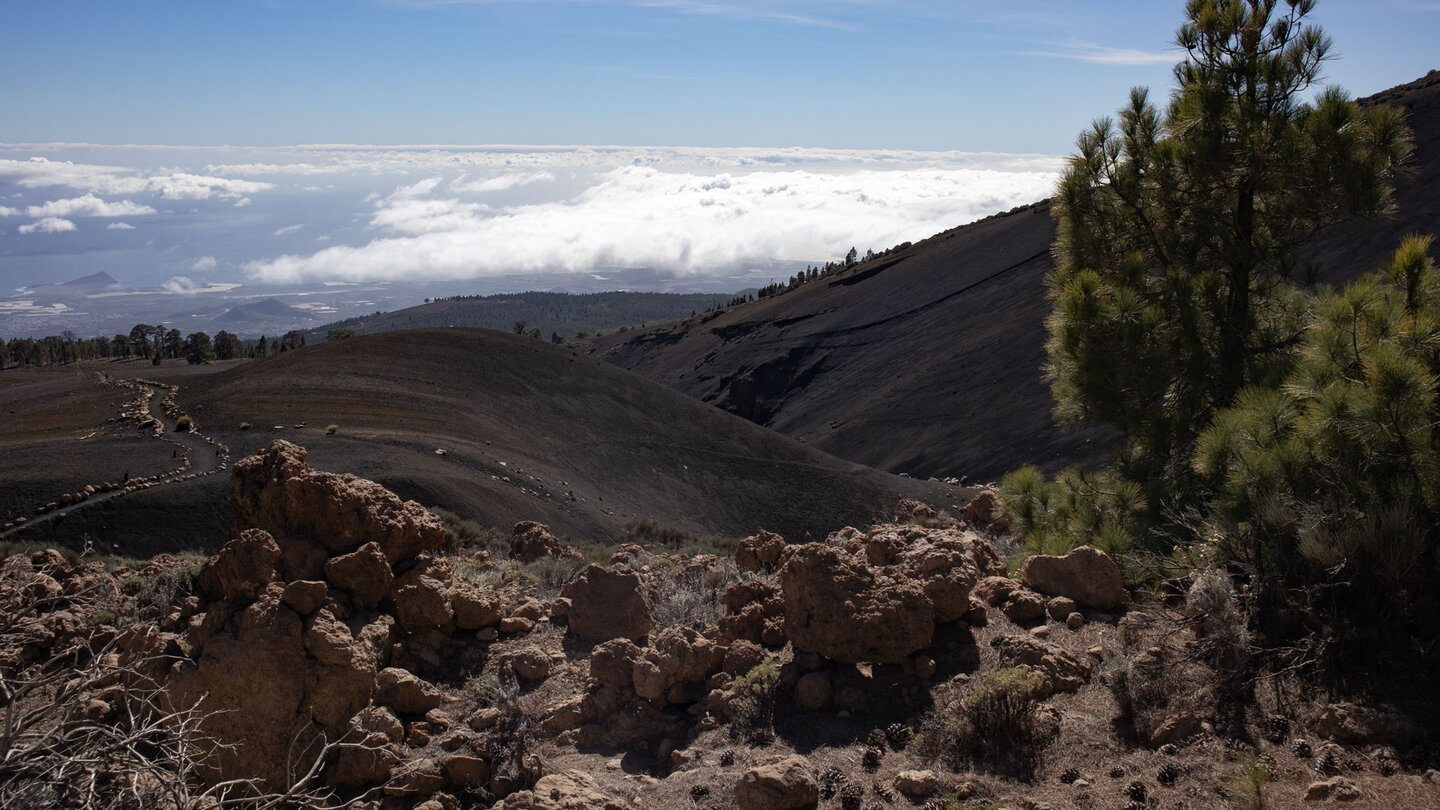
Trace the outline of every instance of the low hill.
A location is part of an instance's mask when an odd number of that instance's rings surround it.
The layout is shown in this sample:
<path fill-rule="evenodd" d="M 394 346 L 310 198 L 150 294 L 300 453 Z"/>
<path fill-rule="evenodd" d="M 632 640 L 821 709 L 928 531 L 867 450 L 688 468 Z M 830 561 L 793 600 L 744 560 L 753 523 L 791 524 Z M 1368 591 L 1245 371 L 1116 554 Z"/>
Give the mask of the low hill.
<path fill-rule="evenodd" d="M 448 509 L 486 525 L 508 528 L 520 520 L 538 520 L 576 541 L 614 542 L 633 524 L 649 522 L 698 536 L 740 537 L 766 528 L 798 541 L 891 514 L 900 497 L 916 497 L 953 512 L 969 498 L 967 489 L 902 478 L 838 459 L 617 368 L 542 341 L 487 330 L 455 329 L 388 333 L 320 344 L 216 371 L 176 365 L 136 368 L 133 373 L 180 386 L 175 400 L 197 423 L 201 432 L 228 446 L 234 459 L 256 452 L 276 438 L 305 446 L 314 469 L 351 472 L 380 482 L 406 498 Z M 57 530 L 65 537 L 103 538 L 132 554 L 171 551 L 223 539 L 229 519 L 227 474 L 170 483 L 68 514 Z M 51 471 L 72 468 L 76 482 L 54 481 L 62 493 L 92 481 L 121 480 L 122 469 L 98 470 L 86 446 L 70 436 L 88 429 L 78 424 L 62 438 L 26 445 L 25 458 L 48 457 Z M 95 385 L 93 373 L 76 373 L 73 386 Z M 53 386 L 55 376 L 36 373 L 30 378 Z"/>
<path fill-rule="evenodd" d="M 1102 464 L 1112 447 L 1102 429 L 1065 433 L 1050 419 L 1054 401 L 1041 377 L 1048 306 L 1042 281 L 1053 268 L 1050 248 L 1056 230 L 1046 201 L 937 235 L 910 247 L 806 284 L 790 292 L 700 318 L 593 341 L 596 356 L 841 457 L 878 468 L 923 477 L 968 475 L 972 481 L 992 480 L 1025 463 L 1053 471 L 1072 464 Z M 1319 278 L 1337 283 L 1375 268 L 1410 231 L 1440 232 L 1440 201 L 1435 194 L 1440 171 L 1440 72 L 1365 100 L 1403 106 L 1416 135 L 1415 177 L 1396 192 L 1398 216 L 1339 224 L 1316 236 L 1304 250 Z"/>
<path fill-rule="evenodd" d="M 324 337 L 328 329 L 351 328 L 359 335 L 401 330 L 446 327 L 470 327 L 509 331 L 521 320 L 527 329 L 538 329 L 548 339 L 553 332 L 569 338 L 580 332 L 591 333 L 653 322 L 669 321 L 725 304 L 735 297 L 731 294 L 699 293 L 610 292 L 579 294 L 531 291 L 519 293 L 447 298 L 393 312 L 382 312 L 335 322 L 311 330 L 306 336 L 313 342 Z"/>
<path fill-rule="evenodd" d="M 303 310 L 292 307 L 274 298 L 270 298 L 255 302 L 236 305 L 214 319 L 214 325 L 218 327 L 244 327 L 260 322 L 281 320 L 296 323 L 313 320 L 313 316 Z"/>

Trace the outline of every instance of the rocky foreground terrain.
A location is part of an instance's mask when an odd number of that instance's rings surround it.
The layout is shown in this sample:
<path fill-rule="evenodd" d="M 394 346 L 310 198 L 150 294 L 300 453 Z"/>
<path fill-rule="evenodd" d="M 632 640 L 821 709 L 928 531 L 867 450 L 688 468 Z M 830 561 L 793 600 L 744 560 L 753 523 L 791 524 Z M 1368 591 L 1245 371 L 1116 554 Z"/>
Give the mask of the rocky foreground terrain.
<path fill-rule="evenodd" d="M 1115 562 L 1088 547 L 1062 557 L 1035 557 L 1008 577 L 1009 542 L 993 493 L 983 492 L 955 519 L 916 501 L 902 501 L 891 524 L 837 530 L 822 542 L 794 543 L 765 531 L 742 541 L 733 556 L 665 554 L 631 544 L 585 554 L 561 544 L 544 525 L 526 521 L 505 538 L 463 532 L 369 480 L 311 469 L 300 446 L 278 440 L 232 467 L 230 540 L 209 559 L 163 555 L 147 561 L 78 558 L 50 550 L 11 556 L 0 567 L 0 664 L 7 712 L 0 735 L 0 806 L 281 806 L 573 808 L 1148 808 L 1351 806 L 1440 807 L 1440 774 L 1424 728 L 1398 710 L 1326 696 L 1256 663 L 1225 580 L 1201 575 L 1186 594 L 1157 597 L 1127 592 Z"/>

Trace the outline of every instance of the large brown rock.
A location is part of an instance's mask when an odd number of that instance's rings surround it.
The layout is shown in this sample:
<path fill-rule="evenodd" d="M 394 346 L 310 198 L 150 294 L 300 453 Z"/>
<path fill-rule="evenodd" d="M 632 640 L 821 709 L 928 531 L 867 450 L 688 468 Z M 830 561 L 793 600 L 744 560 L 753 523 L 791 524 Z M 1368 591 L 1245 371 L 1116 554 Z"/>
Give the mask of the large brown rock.
<path fill-rule="evenodd" d="M 510 548 L 511 558 L 523 563 L 530 563 L 546 557 L 568 557 L 577 558 L 581 556 L 574 548 L 564 547 L 550 531 L 549 527 L 534 521 L 523 521 L 514 526 Z"/>
<path fill-rule="evenodd" d="M 405 670 L 394 667 L 390 667 L 380 671 L 376 679 L 377 692 L 376 697 L 377 702 L 390 707 L 400 713 L 421 715 L 441 705 L 445 698 L 438 688 Z"/>
<path fill-rule="evenodd" d="M 196 587 L 202 597 L 209 600 L 222 599 L 233 601 L 246 601 L 254 599 L 261 589 L 276 577 L 276 566 L 281 558 L 281 550 L 272 537 L 263 530 L 249 529 L 227 542 L 218 553 L 204 563 L 196 579 Z"/>
<path fill-rule="evenodd" d="M 635 692 L 642 698 L 658 700 L 677 684 L 699 683 L 707 678 L 714 646 L 709 639 L 690 628 L 670 627 L 659 632 L 650 648 L 645 649 L 633 666 L 632 681 Z"/>
<path fill-rule="evenodd" d="M 453 617 L 450 594 L 445 582 L 430 575 L 430 570 L 425 568 L 415 568 L 394 580 L 389 592 L 390 603 L 393 607 L 393 613 L 403 629 L 412 634 L 420 634 L 440 627 L 450 622 Z"/>
<path fill-rule="evenodd" d="M 911 655 L 930 646 L 935 626 L 935 608 L 919 583 L 885 573 L 883 569 L 870 567 L 865 561 L 828 545 L 815 543 L 797 546 L 781 570 L 780 577 L 785 603 L 785 632 L 797 649 L 845 662 L 902 663 Z"/>
<path fill-rule="evenodd" d="M 1007 532 L 1011 527 L 998 494 L 996 490 L 987 488 L 978 493 L 962 511 L 962 518 L 968 525 L 997 534 Z"/>
<path fill-rule="evenodd" d="M 645 638 L 654 624 L 651 613 L 649 597 L 638 575 L 634 571 L 609 569 L 592 564 L 588 566 L 573 580 L 566 585 L 562 593 L 571 603 L 567 621 L 571 632 L 583 639 L 594 642 L 602 642 L 617 638 L 625 638 L 637 642 Z"/>
<path fill-rule="evenodd" d="M 1070 597 L 1082 606 L 1104 611 L 1111 611 L 1128 599 L 1120 569 L 1104 551 L 1087 546 L 1082 546 L 1063 556 L 1036 555 L 1026 560 L 1021 569 L 1021 580 L 1032 589 L 1054 596 Z"/>
<path fill-rule="evenodd" d="M 300 616 L 281 602 L 284 586 L 272 582 L 234 620 L 198 644 L 194 660 L 183 660 L 169 672 L 166 696 L 177 709 L 198 708 L 202 714 L 201 731 L 202 774 L 211 779 L 254 777 L 273 787 L 287 785 L 291 768 L 309 764 L 291 760 L 300 752 L 293 744 L 295 739 L 324 734 L 336 740 L 346 732 L 350 716 L 369 703 L 374 692 L 374 675 L 389 633 L 356 633 L 322 610 L 306 628 Z"/>
<path fill-rule="evenodd" d="M 760 531 L 759 533 L 741 540 L 734 553 L 735 564 L 740 571 L 747 572 L 773 571 L 778 564 L 781 554 L 786 546 L 783 536 L 767 531 Z"/>
<path fill-rule="evenodd" d="M 1372 745 L 1408 746 L 1424 735 L 1424 731 L 1414 720 L 1389 708 L 1364 706 L 1351 703 L 1329 704 L 1315 724 L 1316 735 L 1346 745 L 1358 746 Z"/>
<path fill-rule="evenodd" d="M 819 799 L 819 787 L 809 761 L 802 756 L 789 756 L 778 760 L 748 769 L 734 788 L 736 805 L 741 810 L 794 810 L 815 805 Z"/>
<path fill-rule="evenodd" d="M 970 594 L 980 577 L 1002 568 L 991 546 L 976 534 L 956 528 L 926 528 L 916 525 L 888 524 L 863 532 L 849 527 L 832 535 L 822 544 L 807 544 L 788 548 L 779 576 L 784 600 L 784 632 L 796 649 L 851 663 L 905 663 L 914 653 L 929 647 L 936 623 L 956 621 L 970 614 Z"/>
<path fill-rule="evenodd" d="M 1026 667 L 1042 679 L 1041 692 L 1045 695 L 1061 692 L 1075 692 L 1089 680 L 1093 670 L 1093 663 L 1085 657 L 1068 652 L 1057 646 L 1029 636 L 1006 636 L 992 642 L 998 650 L 1002 665 Z"/>
<path fill-rule="evenodd" d="M 350 553 L 331 558 L 324 566 L 325 576 L 332 585 L 350 594 L 356 607 L 360 609 L 369 609 L 377 606 L 390 589 L 394 579 L 392 568 L 378 543 L 370 542 Z"/>
<path fill-rule="evenodd" d="M 494 591 L 484 589 L 477 585 L 458 579 L 451 584 L 449 597 L 456 627 L 463 630 L 475 630 L 496 625 L 504 616 L 502 600 Z"/>
<path fill-rule="evenodd" d="M 520 791 L 512 794 L 495 806 L 497 810 L 628 810 L 627 805 L 600 792 L 598 785 L 592 777 L 580 771 L 571 770 L 556 774 L 549 774 L 540 778 L 531 790 Z"/>
<path fill-rule="evenodd" d="M 262 528 L 271 534 L 283 550 L 288 542 L 317 543 L 330 555 L 347 554 L 370 542 L 378 543 L 386 559 L 392 564 L 443 544 L 446 535 L 441 521 L 415 502 L 403 501 L 379 484 L 351 475 L 313 471 L 306 463 L 306 450 L 296 445 L 276 439 L 259 454 L 237 461 L 233 469 L 231 501 L 236 529 Z"/>

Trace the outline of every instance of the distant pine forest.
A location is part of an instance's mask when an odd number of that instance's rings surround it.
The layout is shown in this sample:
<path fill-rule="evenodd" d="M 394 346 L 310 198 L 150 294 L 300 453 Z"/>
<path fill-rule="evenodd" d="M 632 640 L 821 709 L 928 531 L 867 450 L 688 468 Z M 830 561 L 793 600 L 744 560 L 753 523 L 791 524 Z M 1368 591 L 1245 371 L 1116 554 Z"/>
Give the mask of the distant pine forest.
<path fill-rule="evenodd" d="M 357 335 L 412 329 L 447 327 L 474 327 L 534 334 L 550 339 L 581 338 L 620 328 L 675 320 L 729 305 L 744 299 L 752 290 L 735 294 L 684 294 L 641 292 L 611 292 L 584 294 L 529 292 L 483 296 L 461 296 L 433 299 L 422 305 L 392 312 L 382 312 L 340 320 L 308 331 L 307 335 L 313 342 L 324 339 L 335 330 L 351 330 Z"/>

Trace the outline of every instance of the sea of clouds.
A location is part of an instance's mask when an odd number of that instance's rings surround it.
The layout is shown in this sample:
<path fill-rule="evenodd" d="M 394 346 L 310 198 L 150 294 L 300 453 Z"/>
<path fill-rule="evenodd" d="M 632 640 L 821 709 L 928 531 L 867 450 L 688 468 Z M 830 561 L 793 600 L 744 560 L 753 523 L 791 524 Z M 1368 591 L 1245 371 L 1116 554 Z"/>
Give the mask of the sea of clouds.
<path fill-rule="evenodd" d="M 102 271 L 132 283 L 151 283 L 181 296 L 212 283 L 291 285 L 324 282 L 435 281 L 518 275 L 574 274 L 634 267 L 677 277 L 733 277 L 746 268 L 788 262 L 819 263 L 842 256 L 851 247 L 880 250 L 1049 196 L 1063 160 L 1045 155 L 879 150 L 485 146 L 198 148 L 0 144 L 0 268 L 21 285 Z"/>

